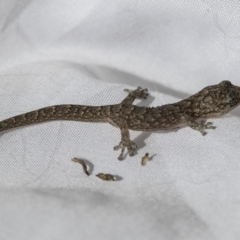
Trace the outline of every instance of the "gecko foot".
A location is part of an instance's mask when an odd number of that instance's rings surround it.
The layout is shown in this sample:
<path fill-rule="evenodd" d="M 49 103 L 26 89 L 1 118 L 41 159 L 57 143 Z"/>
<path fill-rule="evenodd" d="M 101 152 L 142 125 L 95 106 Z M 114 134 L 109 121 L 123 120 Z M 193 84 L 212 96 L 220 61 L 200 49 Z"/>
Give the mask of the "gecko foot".
<path fill-rule="evenodd" d="M 148 89 L 144 88 L 146 89 L 144 89 L 139 86 L 136 90 L 132 90 L 126 89 L 123 90 L 130 94 L 136 97 L 137 98 L 142 99 L 146 99 L 149 94 L 148 93 Z"/>
<path fill-rule="evenodd" d="M 216 129 L 216 127 L 215 125 L 214 127 L 212 122 L 207 122 L 203 120 L 204 121 L 201 121 L 199 126 L 199 130 L 204 137 L 207 133 L 207 132 L 203 130 L 208 129 Z"/>
<path fill-rule="evenodd" d="M 206 129 L 215 129 L 216 127 L 212 125 L 214 124 L 211 122 L 206 122 L 206 120 L 201 120 L 203 121 L 198 122 L 193 119 L 189 118 L 187 118 L 187 125 L 193 129 L 199 131 L 204 137 L 207 134 Z"/>
<path fill-rule="evenodd" d="M 129 156 L 133 156 L 135 151 L 137 147 L 138 146 L 134 143 L 136 142 L 130 141 L 126 143 L 127 142 L 123 143 L 122 140 L 118 145 L 114 147 L 114 150 L 118 150 L 121 149 L 121 152 L 118 158 L 118 160 L 123 160 L 124 158 L 124 154 L 126 147 L 127 149 L 127 154 L 129 154 Z"/>

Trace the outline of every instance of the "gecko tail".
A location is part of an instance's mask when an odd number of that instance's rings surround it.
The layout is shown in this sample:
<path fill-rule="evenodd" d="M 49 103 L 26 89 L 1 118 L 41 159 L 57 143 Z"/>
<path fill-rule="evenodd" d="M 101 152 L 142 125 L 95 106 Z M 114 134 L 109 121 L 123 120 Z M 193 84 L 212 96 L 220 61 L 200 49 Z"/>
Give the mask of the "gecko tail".
<path fill-rule="evenodd" d="M 83 121 L 94 121 L 99 122 L 104 121 L 104 117 L 99 115 L 99 107 L 95 106 L 75 105 L 57 105 L 43 108 L 22 114 L 9 118 L 0 122 L 0 132 L 15 128 L 26 126 L 38 123 L 52 121 L 60 120 Z"/>

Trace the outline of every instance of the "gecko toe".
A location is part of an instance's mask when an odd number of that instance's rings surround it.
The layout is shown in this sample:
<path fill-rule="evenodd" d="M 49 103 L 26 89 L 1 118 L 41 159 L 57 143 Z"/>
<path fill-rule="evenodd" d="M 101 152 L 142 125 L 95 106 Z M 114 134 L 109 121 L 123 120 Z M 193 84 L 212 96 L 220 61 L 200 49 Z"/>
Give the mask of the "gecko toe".
<path fill-rule="evenodd" d="M 148 93 L 148 89 L 146 88 L 144 89 L 140 87 L 138 87 L 136 91 L 137 93 L 137 97 L 141 99 L 141 98 L 146 99 L 147 98 L 149 94 Z"/>
<path fill-rule="evenodd" d="M 215 125 L 214 127 L 212 122 L 207 122 L 203 120 L 202 122 L 201 120 L 199 127 L 198 125 L 199 130 L 204 137 L 207 133 L 207 132 L 203 130 L 210 129 L 216 129 L 216 127 Z"/>
<path fill-rule="evenodd" d="M 136 90 L 134 90 L 124 89 L 124 91 L 136 97 L 137 98 L 141 99 L 145 99 L 147 98 L 149 94 L 148 95 L 148 90 L 147 88 L 143 89 L 143 88 L 139 86 Z"/>
<path fill-rule="evenodd" d="M 120 154 L 118 158 L 118 160 L 122 161 L 123 159 L 124 161 L 124 157 Z"/>
<path fill-rule="evenodd" d="M 128 143 L 128 144 L 127 148 L 129 156 L 134 156 L 135 151 L 137 148 L 137 146 L 135 142 L 131 141 Z"/>
<path fill-rule="evenodd" d="M 118 150 L 121 149 L 121 152 L 118 158 L 118 160 L 123 160 L 125 158 L 124 153 L 125 153 L 125 149 L 127 148 L 127 152 L 126 156 L 128 154 L 130 156 L 134 156 L 135 151 L 137 147 L 138 146 L 134 143 L 136 142 L 130 141 L 129 142 L 125 142 L 125 143 L 120 142 L 117 146 L 114 147 L 114 150 Z"/>

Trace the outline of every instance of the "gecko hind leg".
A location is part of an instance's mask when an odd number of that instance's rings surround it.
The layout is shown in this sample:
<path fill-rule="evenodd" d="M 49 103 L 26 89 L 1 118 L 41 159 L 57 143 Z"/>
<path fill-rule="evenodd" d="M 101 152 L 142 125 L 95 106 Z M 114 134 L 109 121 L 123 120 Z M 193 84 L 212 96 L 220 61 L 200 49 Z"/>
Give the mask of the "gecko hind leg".
<path fill-rule="evenodd" d="M 148 89 L 144 89 L 139 86 L 138 88 L 134 90 L 124 89 L 124 91 L 128 93 L 128 96 L 120 103 L 125 104 L 132 104 L 135 99 L 146 99 L 149 94 L 148 93 Z"/>
<path fill-rule="evenodd" d="M 114 150 L 118 150 L 121 149 L 121 152 L 118 158 L 118 160 L 122 160 L 124 159 L 124 155 L 125 149 L 127 149 L 127 153 L 129 156 L 133 156 L 137 147 L 136 143 L 132 141 L 131 142 L 129 131 L 127 127 L 127 124 L 125 120 L 120 120 L 119 123 L 119 125 L 121 133 L 121 139 L 120 143 L 116 146 L 115 145 Z"/>

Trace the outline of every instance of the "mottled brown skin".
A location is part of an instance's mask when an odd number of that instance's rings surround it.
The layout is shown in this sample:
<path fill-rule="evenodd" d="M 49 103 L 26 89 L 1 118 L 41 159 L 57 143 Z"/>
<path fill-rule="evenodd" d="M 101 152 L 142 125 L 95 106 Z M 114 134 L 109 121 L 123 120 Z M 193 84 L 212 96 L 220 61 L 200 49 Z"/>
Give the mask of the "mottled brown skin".
<path fill-rule="evenodd" d="M 197 122 L 197 120 L 222 116 L 227 113 L 240 104 L 240 87 L 234 85 L 229 81 L 223 81 L 218 84 L 206 87 L 197 93 L 184 100 L 172 104 L 168 104 L 157 107 L 142 107 L 133 105 L 133 101 L 137 98 L 146 98 L 148 95 L 148 91 L 139 87 L 135 91 L 125 90 L 129 94 L 120 104 L 100 106 L 66 105 L 59 105 L 47 107 L 13 117 L 0 122 L 0 131 L 3 131 L 14 128 L 42 122 L 57 120 L 67 120 L 93 122 L 107 122 L 119 128 L 121 132 L 121 140 L 118 146 L 113 147 L 116 150 L 121 148 L 121 153 L 117 159 L 122 160 L 124 153 L 126 147 L 130 156 L 133 156 L 136 148 L 136 144 L 130 140 L 129 130 L 144 131 L 153 131 L 176 128 L 185 124 L 194 129 L 200 131 L 202 135 L 206 134 L 205 129 L 215 129 L 212 123 L 203 121 Z"/>

